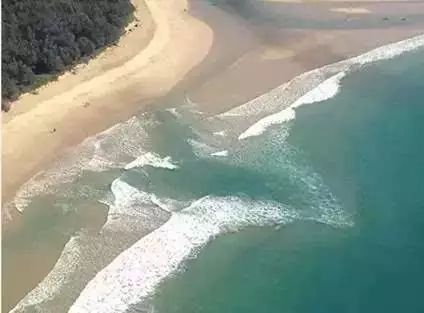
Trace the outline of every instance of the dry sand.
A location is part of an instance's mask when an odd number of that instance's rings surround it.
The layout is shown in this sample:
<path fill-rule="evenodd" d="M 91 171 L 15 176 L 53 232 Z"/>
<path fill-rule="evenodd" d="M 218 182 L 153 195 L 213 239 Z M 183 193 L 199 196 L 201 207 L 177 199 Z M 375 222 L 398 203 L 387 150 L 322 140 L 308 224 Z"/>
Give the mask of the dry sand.
<path fill-rule="evenodd" d="M 117 122 L 130 116 L 136 111 L 149 104 L 151 100 L 167 93 L 191 69 L 202 61 L 207 54 L 212 43 L 212 31 L 206 24 L 188 15 L 188 3 L 184 0 L 134 0 L 140 25 L 121 40 L 118 47 L 110 48 L 86 66 L 79 67 L 75 75 L 68 74 L 40 89 L 38 95 L 27 94 L 13 104 L 12 112 L 3 115 L 2 139 L 3 143 L 2 155 L 3 179 L 2 185 L 3 193 L 3 202 L 10 200 L 17 188 L 39 170 L 50 163 L 65 148 L 71 146 Z M 151 22 L 147 13 L 147 9 L 151 16 Z"/>
<path fill-rule="evenodd" d="M 48 166 L 54 159 L 86 138 L 128 118 L 164 96 L 172 97 L 182 93 L 186 94 L 204 110 L 213 114 L 243 103 L 277 86 L 303 72 L 359 54 L 376 47 L 410 37 L 424 32 L 424 3 L 360 2 L 287 3 L 272 0 L 270 9 L 282 22 L 287 15 L 302 21 L 321 20 L 334 21 L 334 25 L 343 27 L 326 28 L 279 25 L 248 18 L 236 10 L 213 6 L 207 0 L 192 0 L 187 11 L 187 0 L 132 0 L 137 7 L 138 27 L 133 23 L 130 31 L 121 39 L 119 46 L 108 49 L 87 65 L 78 66 L 75 75 L 68 73 L 39 90 L 38 95 L 28 94 L 15 103 L 12 111 L 3 115 L 3 160 L 3 203 L 11 199 L 19 186 L 40 170 Z M 36 248 L 44 264 L 26 270 L 26 263 L 18 264 L 9 276 L 9 281 L 16 281 L 16 289 L 9 288 L 8 308 L 12 306 L 40 281 L 52 267 L 62 249 L 61 245 L 46 252 Z M 18 237 L 25 225 L 21 219 L 17 218 L 7 225 Z M 356 14 L 333 11 L 338 8 L 361 8 L 371 13 L 365 14 Z M 351 26 L 377 20 L 377 25 L 372 28 Z M 386 15 L 390 16 L 389 22 L 381 19 Z M 407 21 L 400 21 L 403 16 L 408 16 Z M 15 273 L 25 273 L 24 278 Z M 352 15 L 353 20 L 345 18 Z M 58 130 L 51 134 L 53 128 Z"/>
<path fill-rule="evenodd" d="M 340 3 L 329 1 L 316 1 L 310 3 L 259 2 L 252 0 L 244 0 L 242 8 L 232 7 L 227 10 L 232 16 L 218 15 L 214 10 L 195 10 L 202 4 L 199 0 L 194 3 L 194 13 L 209 24 L 214 31 L 214 44 L 228 47 L 228 43 L 240 42 L 240 37 L 243 37 L 242 45 L 248 47 L 240 50 L 238 55 L 223 66 L 218 66 L 218 70 L 210 69 L 207 78 L 197 83 L 196 88 L 190 88 L 188 94 L 190 99 L 212 114 L 224 111 L 248 101 L 304 72 L 360 54 L 380 46 L 424 33 L 424 2 L 369 2 L 365 3 L 349 2 L 343 3 L 343 7 L 359 7 L 370 12 L 369 14 L 356 14 L 351 18 L 346 14 L 331 11 L 331 9 L 341 7 Z M 208 57 L 201 67 L 208 63 Z M 289 23 L 295 19 L 296 23 Z M 386 16 L 391 17 L 387 21 Z M 220 39 L 226 37 L 225 41 Z"/>
<path fill-rule="evenodd" d="M 269 9 L 279 22 L 284 22 L 288 16 L 300 21 L 327 21 L 342 27 L 296 27 L 292 25 L 275 25 L 246 17 L 236 9 L 210 5 L 209 1 L 193 0 L 188 4 L 186 0 L 134 0 L 140 25 L 124 36 L 117 47 L 111 47 L 87 65 L 78 67 L 75 75 L 66 73 L 58 80 L 40 89 L 38 95 L 28 94 L 16 102 L 11 112 L 3 115 L 2 149 L 3 173 L 3 203 L 11 200 L 18 187 L 40 170 L 44 168 L 67 149 L 79 143 L 87 137 L 130 117 L 136 112 L 144 109 L 159 98 L 170 94 L 183 92 L 210 113 L 218 112 L 243 103 L 267 91 L 305 71 L 356 55 L 381 45 L 407 38 L 424 32 L 424 3 L 416 2 L 395 3 L 391 2 L 328 2 L 286 3 L 279 1 L 262 2 L 271 5 Z M 369 14 L 352 14 L 353 20 L 345 18 L 351 14 L 331 11 L 340 8 L 360 8 Z M 257 6 L 259 2 L 246 0 L 243 9 L 249 9 L 247 2 Z M 374 23 L 372 28 L 359 27 L 363 23 Z M 390 15 L 390 21 L 382 20 L 385 15 Z M 400 19 L 407 15 L 407 20 Z"/>

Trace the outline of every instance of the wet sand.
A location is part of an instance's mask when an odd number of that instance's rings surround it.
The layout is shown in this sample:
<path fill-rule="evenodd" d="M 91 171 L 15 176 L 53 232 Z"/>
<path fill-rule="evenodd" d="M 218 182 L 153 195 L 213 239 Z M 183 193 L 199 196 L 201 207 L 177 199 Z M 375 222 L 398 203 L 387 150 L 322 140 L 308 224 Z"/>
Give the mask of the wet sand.
<path fill-rule="evenodd" d="M 203 22 L 189 15 L 187 2 L 183 0 L 173 1 L 164 1 L 146 0 L 146 7 L 140 7 L 138 11 L 143 12 L 148 8 L 155 26 L 152 38 L 149 42 L 149 30 L 144 31 L 141 26 L 138 35 L 125 37 L 119 47 L 113 48 L 93 63 L 81 69 L 74 77 L 67 75 L 39 90 L 39 95 L 28 94 L 13 104 L 16 109 L 4 115 L 2 136 L 3 142 L 2 158 L 3 166 L 2 203 L 12 199 L 18 187 L 43 168 L 47 166 L 63 152 L 86 138 L 130 117 L 136 112 L 148 106 L 153 100 L 166 94 L 195 66 L 199 64 L 206 56 L 212 43 L 212 30 Z M 121 58 L 121 49 L 126 50 L 128 44 L 134 53 L 123 53 L 128 57 Z M 139 40 L 147 39 L 144 44 L 140 44 Z"/>
<path fill-rule="evenodd" d="M 343 4 L 331 2 L 297 3 L 245 1 L 233 0 L 221 6 L 231 16 L 219 15 L 211 10 L 202 10 L 203 1 L 193 1 L 193 13 L 213 27 L 215 36 L 214 47 L 219 51 L 219 46 L 229 48 L 228 43 L 239 42 L 242 36 L 243 41 L 236 58 L 228 59 L 226 64 L 206 69 L 207 78 L 190 90 L 189 95 L 192 100 L 211 113 L 221 112 L 250 100 L 306 71 L 349 58 L 386 44 L 424 33 L 424 2 L 395 3 L 371 2 L 344 2 Z M 331 11 L 341 7 L 361 8 L 368 11 L 368 14 L 354 14 Z M 199 68 L 209 61 L 213 66 L 215 62 L 207 59 Z"/>
<path fill-rule="evenodd" d="M 38 95 L 29 95 L 22 98 L 11 114 L 3 114 L 3 203 L 11 199 L 19 186 L 37 172 L 47 166 L 55 159 L 87 137 L 103 130 L 153 105 L 167 104 L 185 95 L 198 104 L 203 111 L 213 114 L 241 104 L 277 86 L 303 72 L 359 54 L 376 47 L 424 33 L 424 4 L 419 2 L 395 3 L 354 2 L 350 3 L 306 3 L 263 2 L 262 6 L 246 1 L 241 9 L 237 5 L 238 1 L 232 1 L 233 5 L 213 5 L 206 1 L 195 0 L 190 2 L 190 9 L 186 12 L 185 1 L 176 1 L 172 6 L 161 0 L 156 8 L 159 18 L 153 14 L 152 22 L 146 31 L 136 30 L 123 37 L 133 50 L 124 58 L 119 52 L 123 44 L 106 52 L 110 57 L 100 56 L 94 63 L 80 69 L 76 75 L 70 75 L 41 89 Z M 68 238 L 64 237 L 46 250 L 35 248 L 31 250 L 17 245 L 10 262 L 17 262 L 5 280 L 16 282 L 10 290 L 10 297 L 3 308 L 10 308 L 40 281 L 51 270 Z M 6 234 L 19 238 L 27 225 L 18 213 L 10 224 L 5 225 L 11 232 Z M 362 8 L 370 13 L 360 14 L 331 10 L 346 7 Z M 43 265 L 27 269 L 23 256 L 33 260 L 43 260 Z M 97 224 L 105 215 L 99 214 L 91 224 Z M 144 42 L 137 42 L 137 48 L 132 43 L 138 38 L 144 38 Z M 52 127 L 58 128 L 54 134 L 49 133 Z M 24 268 L 27 275 L 19 277 Z M 292 16 L 294 21 L 286 22 L 288 17 Z M 303 26 L 303 21 L 310 26 Z"/>
<path fill-rule="evenodd" d="M 128 118 L 138 111 L 145 109 L 164 97 L 172 98 L 176 95 L 186 94 L 208 112 L 218 112 L 247 101 L 305 71 L 350 57 L 387 43 L 396 41 L 422 33 L 424 29 L 424 4 L 419 2 L 344 2 L 342 6 L 337 2 L 289 3 L 278 1 L 219 1 L 212 2 L 201 0 L 191 1 L 189 12 L 187 3 L 183 0 L 172 3 L 147 1 L 147 7 L 152 13 L 152 23 L 146 16 L 146 6 L 139 0 L 140 21 L 146 20 L 146 26 L 137 28 L 124 37 L 119 47 L 112 48 L 88 65 L 77 71 L 76 75 L 68 74 L 40 90 L 38 95 L 27 95 L 18 100 L 12 112 L 3 116 L 3 185 L 3 204 L 12 199 L 19 186 L 65 151 L 85 138 Z M 351 14 L 333 9 L 350 7 L 366 9 L 369 14 Z M 41 141 L 44 149 L 39 149 Z"/>

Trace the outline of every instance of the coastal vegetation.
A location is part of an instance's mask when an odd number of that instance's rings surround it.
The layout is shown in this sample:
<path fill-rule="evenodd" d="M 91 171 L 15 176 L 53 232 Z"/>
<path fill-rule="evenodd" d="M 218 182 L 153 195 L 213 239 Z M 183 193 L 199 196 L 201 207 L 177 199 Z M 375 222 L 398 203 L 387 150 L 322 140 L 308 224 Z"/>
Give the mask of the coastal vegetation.
<path fill-rule="evenodd" d="M 21 93 L 32 90 L 57 76 L 66 69 L 92 56 L 101 49 L 116 42 L 132 17 L 134 8 L 129 0 L 6 0 L 2 0 L 2 88 L 2 109 L 7 109 L 7 102 L 14 99 Z"/>

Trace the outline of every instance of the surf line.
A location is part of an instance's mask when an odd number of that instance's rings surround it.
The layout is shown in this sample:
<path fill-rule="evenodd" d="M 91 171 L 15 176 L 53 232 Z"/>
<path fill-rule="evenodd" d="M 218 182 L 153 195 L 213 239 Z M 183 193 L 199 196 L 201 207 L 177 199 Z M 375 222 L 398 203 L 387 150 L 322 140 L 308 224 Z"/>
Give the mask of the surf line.
<path fill-rule="evenodd" d="M 220 115 L 222 117 L 227 117 L 248 115 L 252 112 L 256 114 L 262 113 L 270 105 L 270 101 L 266 101 L 266 96 L 270 97 L 272 101 L 283 101 L 279 106 L 283 105 L 283 109 L 275 113 L 270 114 L 262 118 L 249 127 L 239 135 L 238 139 L 241 140 L 251 137 L 258 136 L 265 132 L 270 126 L 287 122 L 295 119 L 296 115 L 295 110 L 302 105 L 315 103 L 327 100 L 337 95 L 341 87 L 341 80 L 350 72 L 357 67 L 382 60 L 391 59 L 404 53 L 415 50 L 424 46 L 424 35 L 419 35 L 414 37 L 380 47 L 374 49 L 361 55 L 300 74 L 288 82 L 277 87 L 266 94 L 260 96 L 240 106 L 230 110 Z M 304 93 L 293 102 L 284 106 L 283 96 L 291 88 L 299 82 L 303 85 L 311 83 L 310 90 Z"/>

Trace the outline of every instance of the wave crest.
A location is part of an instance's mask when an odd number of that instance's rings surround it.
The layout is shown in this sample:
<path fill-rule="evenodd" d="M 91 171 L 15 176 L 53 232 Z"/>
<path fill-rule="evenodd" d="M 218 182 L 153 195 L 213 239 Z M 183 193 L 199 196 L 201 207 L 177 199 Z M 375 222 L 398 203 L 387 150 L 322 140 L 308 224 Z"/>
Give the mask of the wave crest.
<path fill-rule="evenodd" d="M 296 212 L 285 207 L 279 203 L 262 201 L 254 201 L 237 197 L 217 197 L 207 196 L 194 202 L 187 208 L 172 215 L 168 222 L 145 237 L 141 239 L 131 247 L 122 253 L 111 263 L 96 275 L 94 279 L 89 282 L 69 311 L 70 313 L 95 312 L 125 312 L 130 306 L 151 295 L 159 283 L 167 276 L 176 270 L 185 259 L 197 251 L 209 241 L 216 236 L 229 231 L 235 231 L 248 226 L 277 224 L 289 222 L 298 217 Z"/>
<path fill-rule="evenodd" d="M 154 167 L 167 169 L 172 170 L 177 169 L 178 165 L 174 164 L 172 158 L 168 156 L 163 158 L 156 154 L 151 152 L 148 152 L 138 157 L 133 161 L 127 164 L 124 168 L 127 170 L 138 167 L 150 166 Z"/>
<path fill-rule="evenodd" d="M 343 71 L 329 78 L 301 97 L 288 107 L 280 112 L 266 116 L 251 126 L 238 137 L 239 140 L 245 139 L 249 137 L 262 135 L 261 134 L 269 127 L 276 124 L 280 124 L 294 119 L 296 115 L 295 109 L 305 104 L 310 104 L 315 102 L 319 102 L 327 100 L 335 96 L 338 92 L 340 88 L 340 80 L 346 75 Z"/>

